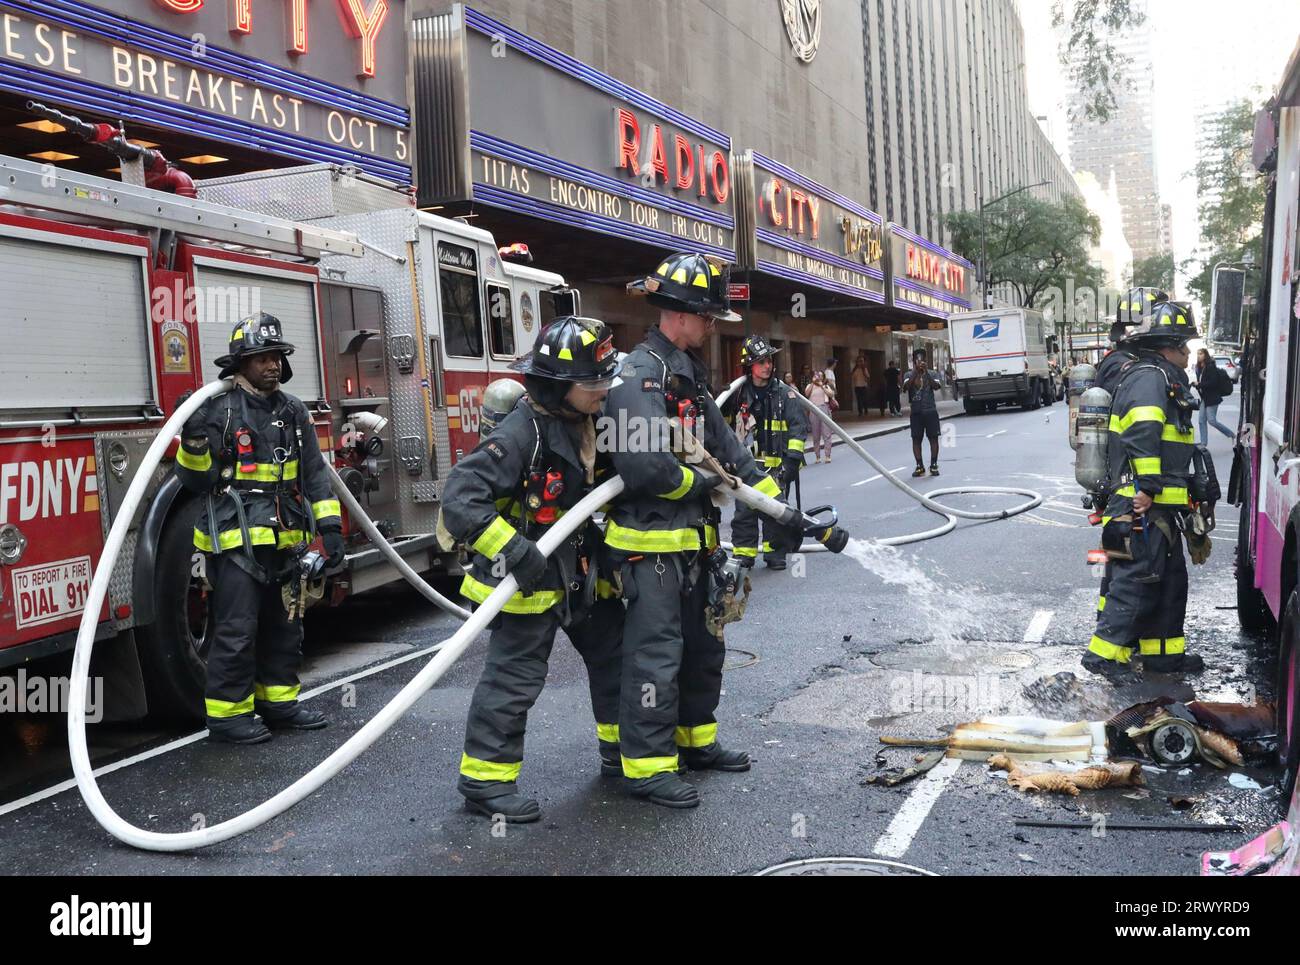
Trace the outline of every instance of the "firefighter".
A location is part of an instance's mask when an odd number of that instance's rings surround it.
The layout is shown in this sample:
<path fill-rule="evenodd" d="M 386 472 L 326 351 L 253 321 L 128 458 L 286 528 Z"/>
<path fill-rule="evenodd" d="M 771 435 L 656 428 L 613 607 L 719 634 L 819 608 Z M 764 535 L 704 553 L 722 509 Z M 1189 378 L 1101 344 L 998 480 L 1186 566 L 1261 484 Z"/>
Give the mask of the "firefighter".
<path fill-rule="evenodd" d="M 607 420 L 627 433 L 613 449 L 614 466 L 627 487 L 610 511 L 605 538 L 627 608 L 619 724 L 623 772 L 632 794 L 663 806 L 688 809 L 699 804 L 696 788 L 678 776 L 679 761 L 689 768 L 746 771 L 751 764 L 745 751 L 724 749 L 718 740 L 715 712 L 720 696 L 724 645 L 709 628 L 710 586 L 722 584 L 724 573 L 710 565 L 720 517 L 709 497 L 718 477 L 683 464 L 674 454 L 669 418 L 679 419 L 723 466 L 750 485 L 772 497 L 780 495 L 777 483 L 760 469 L 729 428 L 709 392 L 706 366 L 694 352 L 704 345 L 717 321 L 740 321 L 729 308 L 726 266 L 696 253 L 678 253 L 665 258 L 650 276 L 628 285 L 660 310 L 658 323 L 624 360 L 622 382 L 611 391 L 606 407 Z M 721 554 L 731 580 L 739 570 L 739 559 Z"/>
<path fill-rule="evenodd" d="M 325 715 L 298 703 L 303 610 L 313 589 L 319 592 L 324 571 L 344 562 L 340 503 L 333 497 L 311 414 L 300 400 L 280 390 L 293 376 L 288 360 L 295 346 L 285 341 L 280 320 L 263 312 L 240 321 L 230 337 L 229 354 L 216 360 L 222 378 L 234 376 L 234 388 L 208 401 L 184 426 L 175 469 L 184 488 L 207 499 L 194 531 L 194 546 L 206 554 L 206 574 L 212 588 L 213 638 L 208 658 L 205 707 L 210 740 L 252 745 L 270 739 L 272 729 L 311 730 L 327 726 Z M 308 548 L 318 533 L 322 538 L 327 560 Z"/>
<path fill-rule="evenodd" d="M 1118 306 L 1116 317 L 1109 334 L 1112 345 L 1097 367 L 1095 383 L 1113 396 L 1120 377 L 1138 358 L 1137 352 L 1130 346 L 1123 344 L 1129 327 L 1139 322 L 1143 314 L 1149 314 L 1159 305 L 1169 301 L 1166 292 L 1152 288 L 1134 288 L 1127 293 Z"/>
<path fill-rule="evenodd" d="M 1110 496 L 1103 515 L 1102 543 L 1108 557 L 1099 598 L 1095 632 L 1083 661 L 1084 668 L 1120 681 L 1128 678 L 1136 651 L 1144 670 L 1167 673 L 1196 672 L 1204 666 L 1201 657 L 1185 652 L 1184 621 L 1188 588 L 1187 566 L 1183 551 L 1183 529 L 1188 515 L 1194 441 L 1192 414 L 1196 407 L 1186 373 L 1189 339 L 1198 337 L 1189 307 L 1151 298 L 1126 330 L 1120 348 L 1134 353 L 1137 359 L 1119 375 L 1111 408 L 1108 450 Z"/>
<path fill-rule="evenodd" d="M 733 424 L 743 427 L 752 420 L 756 458 L 778 483 L 783 498 L 787 498 L 804 464 L 805 441 L 809 432 L 808 418 L 802 405 L 798 402 L 795 389 L 775 377 L 773 356 L 778 352 L 762 336 L 750 335 L 745 338 L 741 347 L 741 365 L 748 377 L 726 402 L 723 413 Z M 761 514 L 746 506 L 737 503 L 732 523 L 733 552 L 748 567 L 753 567 L 759 549 Z M 773 570 L 783 570 L 787 567 L 785 551 L 774 548 L 769 539 L 762 542 L 765 565 Z M 764 528 L 771 528 L 770 519 Z"/>
<path fill-rule="evenodd" d="M 598 575 L 599 530 L 591 523 L 546 559 L 535 544 L 557 518 L 590 492 L 606 465 L 598 466 L 594 417 L 617 378 L 619 363 L 608 326 L 596 319 L 568 316 L 558 318 L 540 332 L 533 351 L 513 366 L 524 374 L 526 392 L 475 451 L 452 468 L 443 496 L 443 523 L 453 538 L 471 546 L 474 556 L 460 589 L 470 600 L 481 604 L 508 572 L 520 585 L 492 625 L 486 662 L 469 710 L 458 788 L 470 808 L 514 824 L 536 821 L 541 813 L 536 801 L 519 793 L 516 782 L 522 765 L 527 714 L 542 689 L 556 633 L 562 626 L 586 663 L 603 773 L 620 774 L 618 712 L 623 607 Z"/>

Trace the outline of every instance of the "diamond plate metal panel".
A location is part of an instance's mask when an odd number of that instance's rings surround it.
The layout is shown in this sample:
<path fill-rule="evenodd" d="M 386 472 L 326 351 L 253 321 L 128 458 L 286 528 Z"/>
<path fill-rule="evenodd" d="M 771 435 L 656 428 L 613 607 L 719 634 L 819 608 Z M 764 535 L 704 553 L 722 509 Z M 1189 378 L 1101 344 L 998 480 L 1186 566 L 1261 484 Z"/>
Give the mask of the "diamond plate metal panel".
<path fill-rule="evenodd" d="M 306 221 L 409 206 L 411 201 L 409 196 L 392 183 L 354 169 L 323 163 L 285 169 L 196 181 L 200 199 L 255 211 L 291 220 Z"/>
<path fill-rule="evenodd" d="M 95 434 L 96 471 L 102 529 L 106 537 L 126 491 L 140 466 L 142 457 L 157 433 L 154 429 L 101 432 Z M 115 564 L 110 581 L 108 597 L 111 615 L 120 606 L 131 606 L 131 613 L 126 619 L 115 621 L 119 631 L 134 626 L 133 581 L 139 523 L 158 488 L 171 470 L 171 463 L 164 462 L 153 471 L 150 483 Z M 113 452 L 116 442 L 128 456 L 126 468 L 120 473 L 114 470 Z"/>
<path fill-rule="evenodd" d="M 362 259 L 332 257 L 321 260 L 322 271 L 343 283 L 375 286 L 384 292 L 384 337 L 388 343 L 403 335 L 412 341 L 416 357 L 409 371 L 401 371 L 387 351 L 384 357 L 393 438 L 418 437 L 421 456 L 418 474 L 412 474 L 395 459 L 393 469 L 397 492 L 396 508 L 401 536 L 435 531 L 437 489 L 432 480 L 429 453 L 437 450 L 440 474 L 451 467 L 441 465 L 447 445 L 445 412 L 440 420 L 437 408 L 432 411 L 434 446 L 430 445 L 430 425 L 425 415 L 432 360 L 428 358 L 428 332 L 422 330 L 417 313 L 417 299 L 423 298 L 420 280 L 425 273 L 420 263 L 419 226 L 418 212 L 411 207 L 335 217 L 323 222 L 332 229 L 355 232 L 374 248 L 403 257 L 402 263 L 370 248 Z M 427 326 L 436 325 L 436 318 L 423 319 Z M 432 500 L 427 494 L 434 485 Z"/>

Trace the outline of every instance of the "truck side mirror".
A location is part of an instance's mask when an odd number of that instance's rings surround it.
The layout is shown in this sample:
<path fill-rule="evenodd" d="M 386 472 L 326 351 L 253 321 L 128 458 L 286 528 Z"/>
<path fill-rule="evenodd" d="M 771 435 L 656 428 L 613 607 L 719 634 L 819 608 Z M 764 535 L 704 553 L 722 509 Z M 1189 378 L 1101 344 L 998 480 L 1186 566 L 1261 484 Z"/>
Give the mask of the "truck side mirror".
<path fill-rule="evenodd" d="M 1206 340 L 1211 344 L 1227 345 L 1238 347 L 1242 346 L 1242 313 L 1244 298 L 1246 273 L 1240 269 L 1217 266 L 1213 275 L 1210 316 L 1211 320 Z"/>
<path fill-rule="evenodd" d="M 576 288 L 558 287 L 549 290 L 553 300 L 554 312 L 554 317 L 581 316 L 581 307 L 580 294 Z"/>

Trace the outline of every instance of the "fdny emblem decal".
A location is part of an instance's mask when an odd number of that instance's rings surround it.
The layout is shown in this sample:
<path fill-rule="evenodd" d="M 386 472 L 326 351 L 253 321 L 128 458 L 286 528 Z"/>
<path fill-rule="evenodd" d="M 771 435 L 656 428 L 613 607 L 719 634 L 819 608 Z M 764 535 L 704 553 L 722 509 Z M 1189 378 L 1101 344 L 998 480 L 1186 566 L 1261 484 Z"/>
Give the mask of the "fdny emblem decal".
<path fill-rule="evenodd" d="M 504 459 L 506 454 L 504 449 L 497 441 L 489 441 L 484 446 L 485 451 L 497 461 Z"/>
<path fill-rule="evenodd" d="M 642 387 L 643 391 L 647 392 L 656 391 L 662 391 L 662 383 L 658 380 L 648 378 L 643 380 Z"/>

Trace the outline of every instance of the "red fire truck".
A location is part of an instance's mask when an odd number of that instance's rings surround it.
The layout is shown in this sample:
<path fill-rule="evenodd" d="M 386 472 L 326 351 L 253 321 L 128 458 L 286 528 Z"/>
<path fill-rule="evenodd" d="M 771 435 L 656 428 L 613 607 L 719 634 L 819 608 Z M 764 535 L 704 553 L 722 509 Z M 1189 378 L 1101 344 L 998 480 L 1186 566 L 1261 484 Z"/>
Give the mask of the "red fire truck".
<path fill-rule="evenodd" d="M 292 390 L 313 410 L 322 447 L 379 527 L 417 571 L 450 571 L 456 563 L 438 550 L 434 533 L 440 492 L 451 465 L 477 444 L 478 406 L 483 388 L 529 347 L 538 328 L 558 312 L 576 311 L 577 295 L 556 275 L 505 260 L 489 232 L 416 210 L 409 193 L 356 171 L 321 164 L 199 183 L 197 200 L 0 156 L 0 316 L 5 320 L 0 405 L 0 668 L 70 648 L 108 527 L 150 441 L 181 396 L 214 377 L 235 320 L 262 309 L 279 317 L 296 349 Z M 210 633 L 202 572 L 194 559 L 190 531 L 199 506 L 182 492 L 165 461 L 119 560 L 99 625 L 98 673 L 119 674 L 158 716 L 195 717 L 202 705 L 203 662 Z M 330 603 L 401 577 L 360 534 L 351 533 L 347 570 L 331 584 Z"/>

